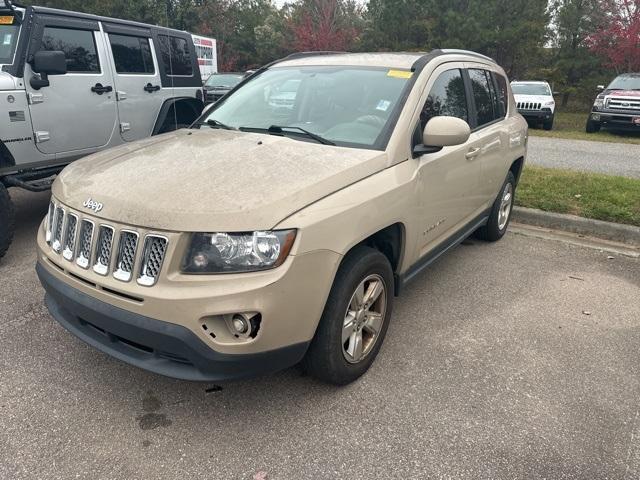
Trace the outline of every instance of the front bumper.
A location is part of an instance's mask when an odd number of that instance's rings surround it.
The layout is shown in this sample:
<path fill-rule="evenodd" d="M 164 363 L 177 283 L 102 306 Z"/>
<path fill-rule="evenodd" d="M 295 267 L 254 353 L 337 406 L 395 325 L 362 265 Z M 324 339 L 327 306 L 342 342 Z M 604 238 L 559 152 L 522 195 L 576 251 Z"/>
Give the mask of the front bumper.
<path fill-rule="evenodd" d="M 532 120 L 544 121 L 552 119 L 554 115 L 550 110 L 523 110 L 519 109 L 518 111 L 525 119 Z"/>
<path fill-rule="evenodd" d="M 600 122 L 603 127 L 614 129 L 636 131 L 640 131 L 640 111 L 617 110 L 605 109 L 601 109 L 597 110 L 592 110 L 589 119 L 595 122 Z"/>
<path fill-rule="evenodd" d="M 46 291 L 45 302 L 53 317 L 64 327 L 86 343 L 120 360 L 152 372 L 175 378 L 196 381 L 224 381 L 246 378 L 277 371 L 295 364 L 302 359 L 310 342 L 299 343 L 269 351 L 249 354 L 224 354 L 213 350 L 189 329 L 183 326 L 154 319 L 105 303 L 66 284 L 38 262 L 36 268 L 39 279 Z"/>

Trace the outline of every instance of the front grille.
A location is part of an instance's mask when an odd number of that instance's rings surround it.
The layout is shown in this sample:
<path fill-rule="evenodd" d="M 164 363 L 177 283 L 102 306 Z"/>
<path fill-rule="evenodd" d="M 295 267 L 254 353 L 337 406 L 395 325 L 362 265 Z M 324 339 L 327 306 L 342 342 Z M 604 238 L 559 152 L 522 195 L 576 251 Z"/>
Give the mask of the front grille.
<path fill-rule="evenodd" d="M 52 248 L 56 253 L 60 253 L 62 247 L 61 246 L 63 230 L 64 222 L 64 209 L 61 207 L 57 207 L 55 210 L 53 227 L 52 238 Z"/>
<path fill-rule="evenodd" d="M 67 224 L 64 237 L 63 246 L 63 256 L 65 259 L 70 261 L 73 260 L 73 256 L 75 251 L 75 247 L 77 232 L 77 223 L 78 217 L 75 215 L 70 213 L 67 217 Z"/>
<path fill-rule="evenodd" d="M 161 269 L 164 259 L 168 242 L 165 237 L 154 235 L 150 235 L 145 238 L 144 252 L 139 275 L 137 282 L 142 285 L 150 286 L 155 284 Z"/>
<path fill-rule="evenodd" d="M 81 268 L 88 269 L 90 258 L 92 247 L 94 224 L 89 220 L 82 220 L 80 235 L 80 240 L 76 262 Z"/>
<path fill-rule="evenodd" d="M 540 104 L 542 103 L 530 102 L 517 102 L 517 106 L 516 104 L 518 110 L 540 110 L 542 105 Z"/>
<path fill-rule="evenodd" d="M 607 100 L 607 103 L 606 107 L 610 109 L 631 110 L 640 110 L 640 100 L 635 99 L 633 100 L 629 99 L 619 98 L 614 97 Z"/>
<path fill-rule="evenodd" d="M 135 257 L 138 240 L 138 234 L 135 232 L 127 230 L 122 230 L 120 236 L 117 259 L 116 262 L 116 269 L 114 273 L 115 278 L 122 281 L 129 281 L 131 278 L 135 261 Z"/>
<path fill-rule="evenodd" d="M 94 264 L 93 268 L 95 272 L 101 275 L 107 275 L 109 269 L 111 257 L 114 233 L 114 229 L 112 227 L 105 225 L 100 225 L 99 230 Z"/>
<path fill-rule="evenodd" d="M 156 234 L 147 234 L 142 239 L 139 232 L 126 228 L 117 228 L 104 224 L 97 225 L 89 218 L 84 218 L 81 214 L 67 211 L 65 207 L 52 201 L 45 223 L 45 230 L 47 242 L 56 253 L 62 252 L 63 257 L 70 261 L 75 260 L 76 264 L 87 271 L 91 265 L 94 272 L 103 276 L 111 275 L 115 278 L 124 282 L 130 282 L 136 272 L 137 283 L 144 286 L 155 285 L 161 272 L 168 246 L 168 239 L 164 236 Z"/>
<path fill-rule="evenodd" d="M 45 240 L 50 246 L 51 241 L 53 225 L 55 210 L 55 206 L 53 202 L 50 202 L 47 215 L 46 222 Z"/>

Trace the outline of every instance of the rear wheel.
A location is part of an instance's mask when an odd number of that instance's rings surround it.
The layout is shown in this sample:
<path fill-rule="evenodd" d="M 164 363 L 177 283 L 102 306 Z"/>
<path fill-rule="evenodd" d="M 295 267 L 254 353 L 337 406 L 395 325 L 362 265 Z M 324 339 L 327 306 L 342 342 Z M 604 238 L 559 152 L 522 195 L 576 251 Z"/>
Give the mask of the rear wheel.
<path fill-rule="evenodd" d="M 513 173 L 510 170 L 501 190 L 492 207 L 490 215 L 486 225 L 477 230 L 476 235 L 480 239 L 488 241 L 496 241 L 502 238 L 506 232 L 510 221 L 514 198 L 516 183 Z"/>
<path fill-rule="evenodd" d="M 0 182 L 0 259 L 4 256 L 10 245 L 13 238 L 14 230 L 14 207 L 6 187 Z"/>
<path fill-rule="evenodd" d="M 394 280 L 392 268 L 386 256 L 371 247 L 359 246 L 347 255 L 339 268 L 316 333 L 303 362 L 303 367 L 311 375 L 321 380 L 338 385 L 343 385 L 354 381 L 366 372 L 373 362 L 378 353 L 387 330 L 393 302 Z"/>
<path fill-rule="evenodd" d="M 600 122 L 596 122 L 589 119 L 586 124 L 586 133 L 594 133 L 599 132 L 601 128 L 601 124 Z"/>

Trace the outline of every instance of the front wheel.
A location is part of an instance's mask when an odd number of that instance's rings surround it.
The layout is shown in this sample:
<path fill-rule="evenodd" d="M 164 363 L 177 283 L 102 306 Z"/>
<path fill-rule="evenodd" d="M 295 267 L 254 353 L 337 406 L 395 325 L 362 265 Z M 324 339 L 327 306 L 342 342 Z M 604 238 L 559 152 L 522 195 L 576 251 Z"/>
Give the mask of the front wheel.
<path fill-rule="evenodd" d="M 588 120 L 585 127 L 586 133 L 596 133 L 600 131 L 601 127 L 601 123 L 590 120 Z"/>
<path fill-rule="evenodd" d="M 552 117 L 548 120 L 545 120 L 543 123 L 543 129 L 547 131 L 548 131 L 552 130 L 554 121 L 554 117 Z"/>
<path fill-rule="evenodd" d="M 516 183 L 513 173 L 510 170 L 506 179 L 492 207 L 490 215 L 486 225 L 477 230 L 476 235 L 480 239 L 488 241 L 496 241 L 502 238 L 506 232 L 511 216 L 514 198 Z"/>
<path fill-rule="evenodd" d="M 6 187 L 0 182 L 0 259 L 4 256 L 10 245 L 14 234 L 14 207 Z"/>
<path fill-rule="evenodd" d="M 354 381 L 366 372 L 373 362 L 379 351 L 387 330 L 393 304 L 394 280 L 392 268 L 387 257 L 375 249 L 364 246 L 358 246 L 345 257 L 338 271 L 317 330 L 302 364 L 304 369 L 313 376 L 321 380 L 338 385 L 343 385 Z"/>

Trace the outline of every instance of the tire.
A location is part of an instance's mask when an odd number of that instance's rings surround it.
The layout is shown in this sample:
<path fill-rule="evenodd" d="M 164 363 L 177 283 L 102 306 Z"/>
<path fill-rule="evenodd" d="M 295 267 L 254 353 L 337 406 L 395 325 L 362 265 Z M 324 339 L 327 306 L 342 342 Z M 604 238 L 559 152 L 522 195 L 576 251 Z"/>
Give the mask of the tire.
<path fill-rule="evenodd" d="M 499 194 L 493 204 L 489 218 L 486 225 L 480 228 L 476 232 L 476 236 L 482 240 L 494 242 L 501 239 L 507 231 L 513 208 L 513 202 L 515 193 L 516 183 L 513 173 L 510 171 L 507 176 Z M 507 203 L 503 203 L 508 192 L 510 196 Z"/>
<path fill-rule="evenodd" d="M 591 120 L 588 120 L 585 127 L 586 133 L 596 133 L 600 131 L 601 127 L 601 123 L 599 122 L 595 122 Z"/>
<path fill-rule="evenodd" d="M 377 250 L 364 246 L 356 246 L 344 259 L 338 270 L 315 335 L 302 362 L 303 369 L 313 377 L 331 384 L 344 385 L 354 381 L 367 371 L 375 359 L 385 337 L 393 307 L 394 283 L 393 270 L 386 256 Z M 381 313 L 381 316 L 368 318 L 355 311 L 355 305 L 360 303 L 358 297 L 366 299 L 367 293 L 375 290 L 374 285 L 382 286 L 383 290 L 365 313 Z M 360 334 L 360 342 L 356 341 Z M 377 335 L 372 334 L 377 329 Z M 358 344 L 363 348 L 357 349 Z M 360 296 L 355 295 L 360 291 Z"/>
<path fill-rule="evenodd" d="M 8 192 L 4 185 L 0 182 L 0 259 L 4 256 L 8 249 L 13 239 L 15 224 L 14 207 Z"/>
<path fill-rule="evenodd" d="M 547 131 L 548 131 L 552 130 L 554 121 L 554 117 L 550 118 L 552 119 L 543 122 L 543 129 Z"/>

